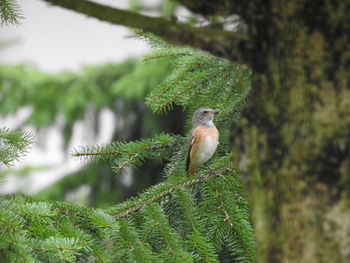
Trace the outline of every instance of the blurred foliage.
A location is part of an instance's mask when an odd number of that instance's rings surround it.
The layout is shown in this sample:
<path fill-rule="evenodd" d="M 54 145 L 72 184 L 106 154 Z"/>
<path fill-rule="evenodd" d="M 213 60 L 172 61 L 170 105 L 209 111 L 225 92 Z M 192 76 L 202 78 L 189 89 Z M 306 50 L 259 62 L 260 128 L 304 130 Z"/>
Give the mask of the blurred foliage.
<path fill-rule="evenodd" d="M 163 17 L 170 18 L 175 14 L 176 8 L 180 5 L 175 1 L 169 0 L 165 0 L 161 1 L 158 3 L 154 3 L 148 4 L 147 2 L 140 0 L 129 0 L 129 9 L 135 12 L 153 12 L 160 13 Z"/>
<path fill-rule="evenodd" d="M 95 66 L 85 67 L 81 73 L 65 72 L 57 74 L 47 74 L 39 71 L 27 65 L 10 66 L 4 65 L 0 65 L 0 91 L 3 95 L 0 99 L 1 106 L 0 113 L 5 114 L 14 113 L 19 107 L 28 106 L 32 107 L 32 112 L 25 124 L 31 124 L 37 127 L 44 127 L 55 123 L 57 116 L 64 116 L 65 121 L 64 128 L 66 139 L 68 141 L 74 122 L 84 117 L 88 108 L 92 108 L 96 118 L 99 111 L 105 107 L 115 110 L 115 97 L 130 99 L 140 99 L 153 87 L 160 82 L 163 77 L 168 70 L 167 64 L 157 64 L 149 67 L 139 64 L 134 59 L 130 59 L 120 64 L 108 64 L 100 66 Z"/>
<path fill-rule="evenodd" d="M 21 12 L 20 6 L 17 4 L 16 0 L 0 0 L 0 26 L 15 24 L 20 24 L 20 20 L 24 18 Z"/>
<path fill-rule="evenodd" d="M 117 126 L 114 132 L 114 140 L 134 140 L 143 137 L 150 137 L 161 131 L 176 133 L 183 133 L 183 114 L 179 109 L 166 116 L 155 116 L 146 109 L 142 98 L 167 75 L 171 68 L 168 63 L 158 63 L 147 65 L 134 59 L 129 59 L 119 64 L 108 64 L 97 66 L 87 66 L 80 72 L 64 72 L 56 74 L 49 74 L 41 72 L 29 65 L 20 65 L 14 66 L 0 65 L 0 91 L 3 95 L 0 99 L 0 113 L 4 115 L 16 112 L 20 107 L 27 106 L 31 108 L 30 116 L 22 125 L 30 124 L 39 129 L 44 129 L 48 126 L 55 125 L 58 117 L 64 117 L 64 123 L 59 126 L 65 136 L 65 144 L 68 145 L 75 123 L 80 119 L 84 119 L 87 114 L 94 114 L 93 122 L 86 127 L 91 133 L 96 134 L 99 128 L 97 125 L 99 112 L 105 108 L 109 108 L 115 112 Z M 90 182 L 89 186 L 92 190 L 87 202 L 96 206 L 113 204 L 159 181 L 161 163 L 154 163 L 143 168 L 153 176 L 141 181 L 134 181 L 134 185 L 127 189 L 113 175 L 111 169 L 100 165 L 91 164 L 79 172 L 66 178 L 43 192 L 49 193 L 46 197 L 60 200 L 64 199 L 68 193 L 78 189 L 96 176 L 95 172 L 99 170 L 99 178 Z M 134 178 L 142 177 L 140 171 L 134 171 Z M 73 183 L 68 187 L 59 187 L 67 181 Z M 107 201 L 102 198 L 108 196 Z"/>
<path fill-rule="evenodd" d="M 0 128 L 0 165 L 11 166 L 14 161 L 18 161 L 28 150 L 28 148 L 32 143 L 33 137 L 30 133 L 26 132 L 18 131 L 11 131 L 5 128 Z"/>

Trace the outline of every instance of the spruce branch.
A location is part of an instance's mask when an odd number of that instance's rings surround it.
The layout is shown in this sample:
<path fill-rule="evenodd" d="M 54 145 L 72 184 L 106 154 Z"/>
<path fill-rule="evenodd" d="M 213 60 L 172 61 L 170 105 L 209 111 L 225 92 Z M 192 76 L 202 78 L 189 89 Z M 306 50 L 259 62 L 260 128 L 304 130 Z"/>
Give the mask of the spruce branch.
<path fill-rule="evenodd" d="M 233 220 L 228 213 L 223 202 L 221 202 L 220 208 L 222 209 L 225 215 L 224 221 L 227 222 L 230 228 L 233 228 L 234 224 L 233 226 Z M 219 193 L 218 194 L 219 196 Z"/>
<path fill-rule="evenodd" d="M 145 150 L 159 150 L 175 146 L 181 143 L 181 142 L 166 134 L 162 134 L 152 139 L 146 139 L 127 143 L 125 142 L 116 142 L 109 145 L 103 146 L 83 146 L 76 150 L 72 155 L 73 157 L 82 158 L 99 158 L 99 157 L 108 159 L 116 156 L 122 154 L 133 156 Z"/>
<path fill-rule="evenodd" d="M 215 197 L 215 201 L 207 200 L 204 202 L 210 202 L 215 208 L 215 212 L 219 214 L 218 222 L 216 231 L 223 232 L 226 237 L 231 242 L 236 244 L 230 248 L 231 252 L 236 256 L 246 258 L 248 262 L 254 262 L 255 258 L 254 239 L 251 225 L 249 222 L 250 219 L 247 202 L 242 197 L 242 191 L 236 177 L 230 176 L 225 178 L 225 180 L 213 180 L 208 183 L 206 191 L 211 192 Z M 235 195 L 235 203 L 230 198 L 233 192 Z M 220 224 L 224 221 L 225 225 Z"/>
<path fill-rule="evenodd" d="M 236 104 L 230 108 L 226 109 L 224 112 L 224 114 L 220 113 L 220 118 L 217 122 L 217 126 L 222 126 L 225 124 L 231 124 L 233 120 L 233 116 L 235 120 L 236 119 L 239 118 L 240 114 L 245 106 L 247 105 L 250 100 L 251 99 L 249 94 L 248 93 L 246 97 L 243 96 L 241 100 L 239 100 L 237 104 Z"/>
<path fill-rule="evenodd" d="M 116 248 L 116 253 L 118 254 L 116 262 L 122 262 L 128 259 L 130 260 L 127 262 L 162 262 L 156 254 L 152 251 L 152 247 L 143 239 L 141 239 L 140 235 L 135 226 L 131 224 L 125 219 L 118 220 L 120 226 L 120 230 L 118 234 Z"/>
<path fill-rule="evenodd" d="M 19 230 L 18 226 L 15 225 L 10 222 L 7 218 L 3 217 L 3 214 L 1 218 L 0 216 L 0 221 L 4 224 L 8 226 L 10 228 L 11 228 L 12 231 L 15 232 Z M 4 212 L 3 210 L 2 212 Z"/>
<path fill-rule="evenodd" d="M 180 262 L 185 260 L 183 259 L 187 257 L 188 252 L 184 250 L 184 243 L 181 239 L 181 235 L 172 228 L 169 224 L 166 216 L 160 204 L 152 203 L 147 205 L 141 213 L 143 217 L 145 222 L 144 231 L 149 235 L 155 235 L 160 237 L 160 240 L 158 240 L 158 243 L 162 243 L 162 245 L 165 245 L 167 254 L 175 256 Z"/>
<path fill-rule="evenodd" d="M 184 94 L 188 94 L 191 90 L 195 90 L 194 93 L 202 87 L 201 85 L 202 85 L 218 76 L 221 73 L 216 73 L 209 76 L 208 77 L 206 73 L 203 73 L 203 75 L 200 75 L 193 79 L 192 78 L 193 84 L 188 86 L 180 92 L 175 95 L 168 100 L 159 105 L 159 108 L 162 109 L 168 107 L 177 101 L 179 97 L 183 96 Z M 188 102 L 191 99 L 187 99 Z"/>
<path fill-rule="evenodd" d="M 24 262 L 33 262 L 33 258 L 29 256 L 24 255 L 12 247 L 10 247 L 12 246 L 8 247 L 8 250 L 13 253 L 17 256 L 19 256 L 23 261 Z"/>
<path fill-rule="evenodd" d="M 149 196 L 146 200 L 138 202 L 137 200 L 133 201 L 134 205 L 132 205 L 113 215 L 112 216 L 116 219 L 125 217 L 129 215 L 134 212 L 135 212 L 149 204 L 158 201 L 163 198 L 171 194 L 177 189 L 194 185 L 207 181 L 219 175 L 216 174 L 208 174 L 210 175 L 205 175 L 194 178 L 189 178 L 184 176 L 175 184 L 162 183 L 154 187 L 153 191 L 154 190 L 163 189 L 159 193 Z M 218 174 L 223 173 L 229 169 L 226 167 L 218 172 Z M 140 195 L 139 199 L 142 200 L 143 196 L 149 194 L 145 193 L 146 194 Z"/>
<path fill-rule="evenodd" d="M 15 0 L 0 0 L 0 24 L 1 26 L 8 25 L 16 25 L 20 24 L 20 20 L 24 18 L 21 12 L 20 6 L 18 4 Z"/>
<path fill-rule="evenodd" d="M 208 53 L 190 48 L 162 47 L 161 43 L 159 48 L 151 52 L 148 56 L 152 59 L 165 59 L 175 65 L 175 69 L 161 84 L 156 87 L 146 99 L 146 104 L 154 112 L 161 113 L 172 109 L 174 105 L 189 106 L 194 110 L 204 105 L 211 106 L 226 114 L 228 110 L 234 107 L 244 99 L 250 91 L 250 80 L 251 74 L 249 69 L 227 60 L 218 58 Z"/>
<path fill-rule="evenodd" d="M 94 18 L 114 24 L 121 25 L 142 30 L 146 32 L 150 32 L 163 38 L 171 44 L 180 45 L 189 45 L 204 50 L 208 51 L 215 55 L 222 56 L 227 56 L 236 61 L 243 61 L 240 50 L 244 50 L 248 39 L 246 35 L 223 30 L 204 27 L 203 28 L 193 27 L 183 23 L 178 23 L 159 17 L 151 17 L 125 10 L 114 8 L 89 1 L 83 0 L 43 0 L 45 2 L 78 12 Z"/>
<path fill-rule="evenodd" d="M 181 96 L 186 93 L 191 93 L 189 92 L 192 88 L 193 89 L 192 94 L 188 95 L 187 98 L 184 99 L 182 103 L 183 105 L 187 105 L 199 94 L 203 92 L 202 87 L 207 83 L 213 80 L 223 73 L 224 72 L 217 72 L 213 74 L 212 75 L 203 77 L 199 77 L 198 79 L 193 79 L 194 83 L 193 86 L 190 86 L 186 89 L 182 91 L 172 98 L 173 99 L 167 102 L 168 103 L 173 103 Z"/>
<path fill-rule="evenodd" d="M 145 56 L 143 60 L 146 62 L 151 60 L 163 58 L 167 58 L 179 56 L 190 56 L 193 54 L 187 53 L 172 53 L 172 54 L 167 53 L 165 54 L 160 54 L 156 55 L 154 54 Z"/>
<path fill-rule="evenodd" d="M 113 168 L 115 172 L 119 172 L 122 169 L 128 166 L 133 166 L 135 167 L 141 165 L 146 159 L 159 158 L 166 158 L 168 151 L 184 143 L 183 138 L 166 134 L 161 134 L 151 139 L 143 139 L 138 141 L 126 142 L 116 142 L 106 146 L 85 146 L 77 150 L 73 154 L 74 157 L 86 159 L 103 160 L 111 160 L 113 164 Z"/>
<path fill-rule="evenodd" d="M 155 89 L 152 92 L 146 99 L 146 103 L 154 112 L 163 112 L 172 108 L 173 103 L 181 104 L 181 98 L 190 90 L 194 88 L 201 88 L 201 81 L 206 82 L 201 79 L 207 79 L 212 72 L 206 72 L 203 67 L 211 62 L 213 62 L 217 59 L 207 53 L 187 48 L 189 55 L 185 56 L 178 56 L 178 58 L 172 60 L 177 66 L 175 71 Z M 154 57 L 161 56 L 166 57 L 166 55 L 179 54 L 184 54 L 184 48 L 165 49 L 161 48 L 150 54 Z"/>
<path fill-rule="evenodd" d="M 29 145 L 33 143 L 33 136 L 29 132 L 15 131 L 11 131 L 6 128 L 0 128 L 0 163 L 1 163 L 7 166 L 11 166 L 14 161 L 18 160 L 25 155 L 28 150 Z"/>
<path fill-rule="evenodd" d="M 187 226 L 183 231 L 187 240 L 187 245 L 191 247 L 196 254 L 198 254 L 198 261 L 203 262 L 213 263 L 219 262 L 216 255 L 215 250 L 210 241 L 206 235 L 206 230 L 203 226 L 201 216 L 201 212 L 197 209 L 194 198 L 190 192 L 190 189 L 182 188 L 178 188 L 174 195 L 174 202 L 169 202 L 169 209 L 168 216 L 174 218 L 179 219 L 182 225 Z M 180 213 L 179 215 L 172 211 L 176 209 L 174 209 L 174 204 L 178 204 Z"/>

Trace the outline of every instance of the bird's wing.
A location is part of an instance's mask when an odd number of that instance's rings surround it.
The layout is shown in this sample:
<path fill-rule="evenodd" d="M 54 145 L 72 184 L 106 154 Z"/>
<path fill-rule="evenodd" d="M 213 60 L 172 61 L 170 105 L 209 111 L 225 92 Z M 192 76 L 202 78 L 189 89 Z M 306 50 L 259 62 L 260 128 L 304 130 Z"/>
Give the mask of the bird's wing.
<path fill-rule="evenodd" d="M 186 164 L 186 170 L 188 173 L 190 162 L 190 155 L 192 146 L 194 142 L 194 139 L 193 132 L 189 138 L 188 149 Z"/>

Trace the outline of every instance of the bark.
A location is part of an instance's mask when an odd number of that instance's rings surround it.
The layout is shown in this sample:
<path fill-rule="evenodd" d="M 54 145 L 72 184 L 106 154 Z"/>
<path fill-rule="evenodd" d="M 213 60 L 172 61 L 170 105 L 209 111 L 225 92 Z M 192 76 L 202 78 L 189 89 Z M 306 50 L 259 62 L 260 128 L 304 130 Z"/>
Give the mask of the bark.
<path fill-rule="evenodd" d="M 243 144 L 246 150 L 240 151 L 241 157 L 249 160 L 246 171 L 257 231 L 258 248 L 261 262 L 346 262 L 349 252 L 342 249 L 350 239 L 340 237 L 335 233 L 338 229 L 349 230 L 349 223 L 342 224 L 331 219 L 333 216 L 342 217 L 344 213 L 349 213 L 349 209 L 341 211 L 336 216 L 334 210 L 349 203 L 349 161 L 350 139 L 349 131 L 350 123 L 350 108 L 346 105 L 350 102 L 349 75 L 344 73 L 350 68 L 350 45 L 347 30 L 350 25 L 348 16 L 350 1 L 323 1 L 260 1 L 256 1 L 248 16 L 252 58 L 251 65 L 254 69 L 253 86 L 254 97 L 251 103 L 244 113 L 245 121 L 240 128 L 240 137 L 235 143 Z"/>

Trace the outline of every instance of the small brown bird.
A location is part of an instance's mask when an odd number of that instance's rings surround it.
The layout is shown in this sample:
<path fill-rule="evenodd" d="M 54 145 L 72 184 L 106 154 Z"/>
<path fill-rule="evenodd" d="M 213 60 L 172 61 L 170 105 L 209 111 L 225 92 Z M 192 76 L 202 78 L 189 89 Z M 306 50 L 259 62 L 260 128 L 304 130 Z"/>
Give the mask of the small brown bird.
<path fill-rule="evenodd" d="M 218 113 L 218 111 L 205 107 L 201 107 L 195 111 L 192 121 L 193 126 L 189 142 L 189 146 L 186 165 L 186 175 L 192 174 L 196 172 L 199 166 L 209 160 L 215 152 L 218 144 L 219 144 L 219 133 L 213 122 L 214 114 Z"/>

